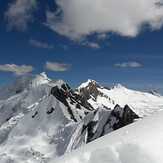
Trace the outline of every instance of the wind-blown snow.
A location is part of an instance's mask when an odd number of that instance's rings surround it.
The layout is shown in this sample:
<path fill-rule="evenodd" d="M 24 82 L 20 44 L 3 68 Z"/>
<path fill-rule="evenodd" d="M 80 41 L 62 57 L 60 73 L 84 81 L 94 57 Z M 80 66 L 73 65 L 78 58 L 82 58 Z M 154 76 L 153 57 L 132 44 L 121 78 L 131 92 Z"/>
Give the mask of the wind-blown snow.
<path fill-rule="evenodd" d="M 163 111 L 162 111 L 150 117 L 149 117 L 123 128 L 116 131 L 108 135 L 98 139 L 91 143 L 65 156 L 55 160 L 51 160 L 51 163 L 163 163 L 163 157 L 162 153 L 163 149 L 163 125 L 162 127 L 163 119 Z"/>

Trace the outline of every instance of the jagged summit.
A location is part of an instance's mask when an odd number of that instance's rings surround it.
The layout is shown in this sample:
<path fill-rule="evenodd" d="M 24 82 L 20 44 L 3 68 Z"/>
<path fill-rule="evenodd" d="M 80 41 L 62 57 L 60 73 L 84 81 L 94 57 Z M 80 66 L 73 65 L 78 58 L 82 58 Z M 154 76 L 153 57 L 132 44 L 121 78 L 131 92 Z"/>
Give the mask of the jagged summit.
<path fill-rule="evenodd" d="M 82 89 L 86 89 L 84 88 L 90 89 L 88 88 L 94 87 L 104 89 L 109 89 L 107 90 L 114 89 L 127 89 L 125 86 L 119 83 L 112 86 L 113 87 L 108 87 L 100 85 L 97 81 L 90 79 L 89 79 L 85 82 L 83 82 L 80 86 L 79 85 L 77 89 L 80 91 Z"/>
<path fill-rule="evenodd" d="M 81 84 L 77 89 L 78 93 L 83 97 L 88 100 L 88 99 L 92 98 L 96 99 L 96 98 L 99 94 L 98 88 L 100 88 L 100 85 L 94 80 L 92 80 L 88 79 L 88 81 L 84 83 Z"/>
<path fill-rule="evenodd" d="M 78 89 L 79 94 L 87 99 L 90 104 L 95 108 L 93 109 L 104 108 L 108 108 L 112 109 L 114 108 L 116 104 L 118 104 L 122 107 L 123 107 L 127 104 L 129 107 L 133 108 L 136 113 L 141 117 L 152 114 L 154 112 L 156 112 L 160 110 L 160 108 L 163 108 L 163 96 L 159 95 L 156 93 L 152 91 L 153 92 L 143 92 L 130 89 L 120 84 L 116 84 L 112 87 L 106 87 L 100 86 L 97 82 L 92 80 L 88 80 L 87 82 L 80 85 Z"/>
<path fill-rule="evenodd" d="M 37 86 L 41 85 L 42 84 L 46 84 L 52 81 L 52 80 L 48 78 L 47 74 L 44 72 L 40 73 L 39 75 L 35 75 L 37 76 L 32 80 L 32 86 L 36 87 Z"/>
<path fill-rule="evenodd" d="M 97 81 L 90 79 L 87 80 L 87 81 L 81 84 L 78 88 L 79 91 L 80 89 L 92 86 L 98 86 L 99 88 L 99 85 Z"/>
<path fill-rule="evenodd" d="M 44 72 L 40 73 L 40 75 L 41 76 L 47 79 L 48 77 L 46 73 L 47 72 Z"/>

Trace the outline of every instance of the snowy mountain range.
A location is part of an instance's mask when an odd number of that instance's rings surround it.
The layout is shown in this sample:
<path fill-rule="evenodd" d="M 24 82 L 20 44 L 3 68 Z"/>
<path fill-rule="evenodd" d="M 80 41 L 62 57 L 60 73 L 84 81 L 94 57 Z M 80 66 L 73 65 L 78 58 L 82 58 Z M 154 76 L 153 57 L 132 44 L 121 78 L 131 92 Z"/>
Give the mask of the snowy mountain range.
<path fill-rule="evenodd" d="M 55 80 L 49 79 L 45 73 L 34 76 L 30 75 L 21 77 L 12 84 L 0 89 L 0 163 L 47 163 L 62 155 L 80 147 L 101 137 L 136 121 L 150 115 L 163 110 L 163 96 L 152 92 L 147 93 L 128 89 L 120 84 L 109 88 L 101 86 L 100 84 L 93 80 L 89 80 L 74 90 L 66 83 L 61 80 Z"/>

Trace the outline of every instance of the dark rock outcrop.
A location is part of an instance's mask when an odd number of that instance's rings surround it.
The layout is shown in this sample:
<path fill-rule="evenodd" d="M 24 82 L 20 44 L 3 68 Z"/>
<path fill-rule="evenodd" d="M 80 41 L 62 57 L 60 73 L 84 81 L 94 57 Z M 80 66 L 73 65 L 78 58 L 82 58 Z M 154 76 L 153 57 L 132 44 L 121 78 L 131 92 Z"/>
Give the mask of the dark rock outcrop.
<path fill-rule="evenodd" d="M 75 105 L 73 106 L 77 109 L 75 110 L 83 110 L 81 109 L 85 108 L 85 115 L 87 115 L 91 110 L 92 112 L 93 108 L 87 101 L 88 100 L 84 100 L 81 96 L 76 93 L 70 88 L 68 84 L 67 85 L 66 83 L 61 85 L 61 88 L 60 88 L 57 86 L 56 86 L 51 89 L 51 94 L 57 99 L 64 104 L 67 108 L 68 113 L 69 113 L 72 120 L 76 122 L 78 121 L 75 117 L 75 116 L 71 107 L 71 105 Z M 82 119 L 81 115 L 80 117 L 79 115 L 80 119 Z"/>
<path fill-rule="evenodd" d="M 87 132 L 87 143 L 92 141 L 111 132 L 127 125 L 132 123 L 137 119 L 140 117 L 127 105 L 123 108 L 118 105 L 116 105 L 114 109 L 110 111 L 108 110 L 98 110 L 91 113 L 89 113 L 93 115 L 89 115 L 89 121 L 87 116 L 85 119 L 86 119 L 84 124 L 83 126 L 82 133 L 80 134 Z"/>

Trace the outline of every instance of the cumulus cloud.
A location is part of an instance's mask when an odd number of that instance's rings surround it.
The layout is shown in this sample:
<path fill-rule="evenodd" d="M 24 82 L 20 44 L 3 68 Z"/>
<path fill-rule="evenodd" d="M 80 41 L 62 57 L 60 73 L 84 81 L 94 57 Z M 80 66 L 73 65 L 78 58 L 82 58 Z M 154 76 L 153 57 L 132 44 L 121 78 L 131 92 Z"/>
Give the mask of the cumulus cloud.
<path fill-rule="evenodd" d="M 106 33 L 105 33 L 99 33 L 97 36 L 98 39 L 100 40 L 104 40 L 109 37 L 108 36 Z"/>
<path fill-rule="evenodd" d="M 139 68 L 144 66 L 140 63 L 135 61 L 130 61 L 132 62 L 128 62 L 118 63 L 114 64 L 115 67 L 122 68 Z"/>
<path fill-rule="evenodd" d="M 68 71 L 70 69 L 71 65 L 69 64 L 54 62 L 46 62 L 45 68 L 48 70 L 57 72 L 61 72 Z"/>
<path fill-rule="evenodd" d="M 5 14 L 6 20 L 7 18 L 9 28 L 12 29 L 12 28 L 23 31 L 24 30 L 26 29 L 29 22 L 32 21 L 33 17 L 32 19 L 32 14 L 34 10 L 36 7 L 36 0 L 15 0 L 14 2 L 10 4 L 8 9 Z"/>
<path fill-rule="evenodd" d="M 163 24 L 163 9 L 162 0 L 103 0 L 56 0 L 57 5 L 61 9 L 54 13 L 54 12 L 47 11 L 47 21 L 46 23 L 48 27 L 62 35 L 66 36 L 72 39 L 80 39 L 93 33 L 103 33 L 113 32 L 123 36 L 131 37 L 135 37 L 142 29 L 144 25 L 150 27 L 153 31 L 161 28 Z"/>
<path fill-rule="evenodd" d="M 40 41 L 38 40 L 30 39 L 29 42 L 33 47 L 47 49 L 53 49 L 54 47 L 54 46 L 49 44 L 45 42 Z"/>
<path fill-rule="evenodd" d="M 97 43 L 95 42 L 85 41 L 87 42 L 83 42 L 82 45 L 93 49 L 99 49 L 100 47 L 101 46 Z"/>
<path fill-rule="evenodd" d="M 3 64 L 5 65 L 0 65 L 0 71 L 3 72 L 10 72 L 15 74 L 16 75 L 23 75 L 29 73 L 33 71 L 33 67 L 30 65 L 22 65 L 8 64 Z"/>

